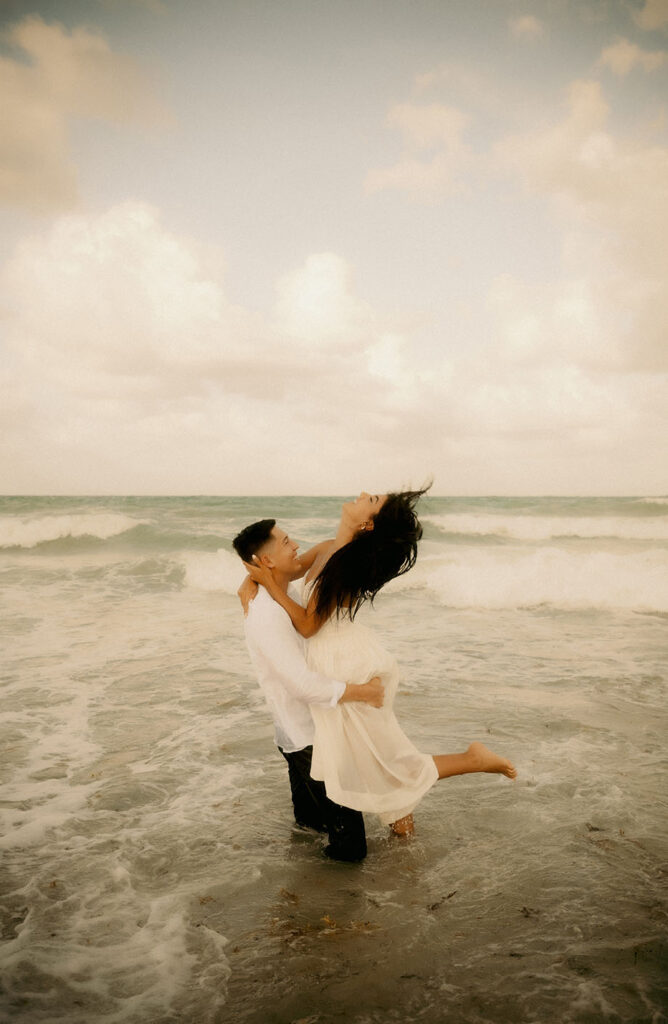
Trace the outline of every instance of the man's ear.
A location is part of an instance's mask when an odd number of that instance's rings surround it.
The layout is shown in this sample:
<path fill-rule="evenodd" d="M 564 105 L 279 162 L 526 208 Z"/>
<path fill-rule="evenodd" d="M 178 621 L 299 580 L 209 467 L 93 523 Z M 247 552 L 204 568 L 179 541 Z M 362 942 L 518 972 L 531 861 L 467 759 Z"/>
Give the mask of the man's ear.
<path fill-rule="evenodd" d="M 256 557 L 260 563 L 270 569 L 274 568 L 274 564 L 271 558 L 267 555 L 256 555 Z"/>

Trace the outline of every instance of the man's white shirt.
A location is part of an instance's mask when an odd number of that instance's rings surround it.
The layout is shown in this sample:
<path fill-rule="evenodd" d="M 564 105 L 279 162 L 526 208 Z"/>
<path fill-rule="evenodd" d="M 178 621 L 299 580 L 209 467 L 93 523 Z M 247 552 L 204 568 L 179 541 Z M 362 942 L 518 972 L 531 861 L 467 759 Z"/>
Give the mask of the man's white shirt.
<path fill-rule="evenodd" d="M 314 742 L 314 726 L 308 704 L 335 707 L 345 689 L 345 684 L 310 670 L 305 659 L 305 642 L 293 626 L 287 613 L 261 586 L 255 599 L 251 601 L 245 621 L 245 633 L 248 649 L 261 687 L 274 721 L 276 744 L 287 753 L 302 749 Z M 288 588 L 289 597 L 299 600 L 291 583 Z"/>

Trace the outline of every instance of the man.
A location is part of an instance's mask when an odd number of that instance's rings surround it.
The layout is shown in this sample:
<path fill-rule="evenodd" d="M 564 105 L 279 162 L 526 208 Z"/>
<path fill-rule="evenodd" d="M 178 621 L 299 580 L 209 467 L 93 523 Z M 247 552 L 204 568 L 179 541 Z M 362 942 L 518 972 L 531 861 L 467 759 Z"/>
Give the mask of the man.
<path fill-rule="evenodd" d="M 274 722 L 276 744 L 287 762 L 296 824 L 328 833 L 329 841 L 325 853 L 335 860 L 358 861 L 366 857 L 366 840 L 362 813 L 334 803 L 327 797 L 324 783 L 310 776 L 314 726 L 309 707 L 310 703 L 330 706 L 347 701 L 361 701 L 380 708 L 383 702 L 383 688 L 377 677 L 362 685 L 336 681 L 310 670 L 305 661 L 304 642 L 293 626 L 287 613 L 261 588 L 250 604 L 245 620 L 246 641 L 256 673 Z M 275 580 L 287 593 L 291 582 L 303 576 L 313 562 L 315 549 L 298 558 L 298 546 L 276 524 L 275 519 L 266 519 L 247 526 L 233 541 L 234 548 L 245 563 L 256 560 L 272 569 Z"/>

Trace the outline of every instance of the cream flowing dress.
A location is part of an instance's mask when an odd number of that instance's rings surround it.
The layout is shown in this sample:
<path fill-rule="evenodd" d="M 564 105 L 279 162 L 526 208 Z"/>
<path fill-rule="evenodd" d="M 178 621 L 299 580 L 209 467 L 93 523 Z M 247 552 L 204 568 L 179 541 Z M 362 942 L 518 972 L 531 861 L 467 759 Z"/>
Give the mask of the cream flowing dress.
<path fill-rule="evenodd" d="M 307 662 L 312 669 L 342 681 L 363 684 L 378 674 L 385 688 L 384 706 L 379 709 L 360 703 L 345 703 L 332 708 L 311 705 L 315 728 L 311 773 L 313 778 L 324 781 L 328 797 L 335 802 L 360 811 L 377 813 L 383 823 L 389 824 L 409 814 L 439 777 L 433 757 L 419 752 L 401 729 L 392 709 L 399 678 L 397 662 L 380 644 L 372 631 L 356 621 L 333 615 L 306 644 Z M 312 581 L 303 585 L 302 602 L 307 605 Z"/>

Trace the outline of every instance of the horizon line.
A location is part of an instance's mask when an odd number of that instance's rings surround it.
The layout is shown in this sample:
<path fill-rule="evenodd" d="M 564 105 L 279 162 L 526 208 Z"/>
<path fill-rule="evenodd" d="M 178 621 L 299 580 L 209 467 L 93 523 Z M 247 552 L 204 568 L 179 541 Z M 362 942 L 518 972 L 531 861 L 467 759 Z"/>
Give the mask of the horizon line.
<path fill-rule="evenodd" d="M 221 494 L 203 492 L 175 493 L 128 493 L 115 492 L 93 493 L 89 492 L 73 493 L 50 493 L 46 492 L 24 493 L 0 493 L 0 498 L 60 498 L 65 499 L 104 498 L 136 498 L 140 499 L 159 498 L 181 499 L 196 498 L 244 498 L 253 499 L 276 498 L 346 498 L 353 492 L 331 493 L 275 493 L 249 494 L 245 492 Z M 448 499 L 467 498 L 577 498 L 668 498 L 668 493 L 649 493 L 645 492 L 623 493 L 619 492 L 611 493 L 578 493 L 572 492 L 554 493 L 487 492 L 485 493 L 463 493 L 427 494 L 423 497 Z"/>

